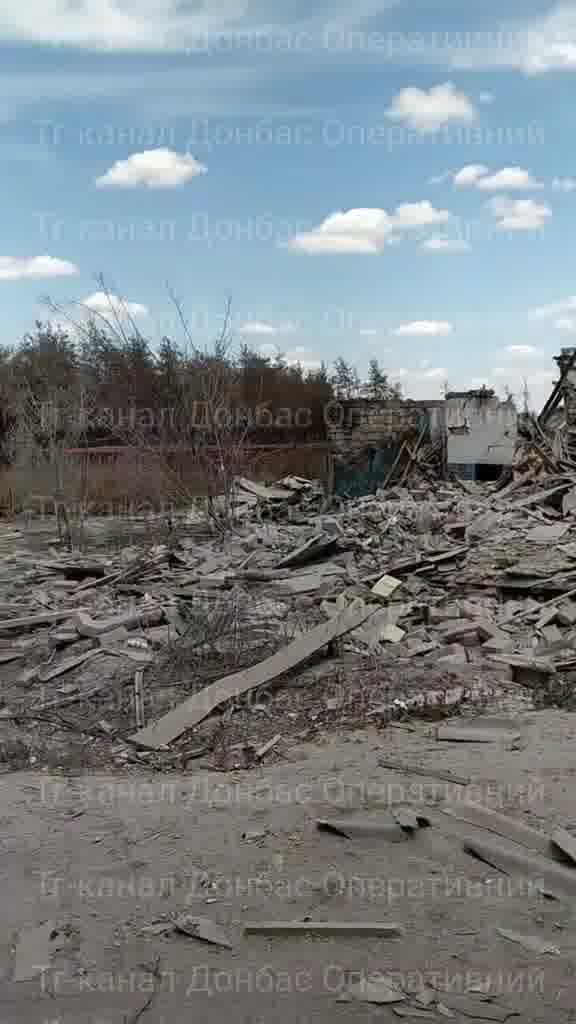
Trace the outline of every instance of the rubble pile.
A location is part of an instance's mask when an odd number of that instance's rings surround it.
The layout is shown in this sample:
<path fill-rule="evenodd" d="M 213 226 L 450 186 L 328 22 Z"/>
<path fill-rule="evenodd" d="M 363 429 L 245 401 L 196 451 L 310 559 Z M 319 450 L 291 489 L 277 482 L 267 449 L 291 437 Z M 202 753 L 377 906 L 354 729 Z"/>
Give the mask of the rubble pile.
<path fill-rule="evenodd" d="M 170 523 L 163 544 L 130 547 L 108 556 L 103 551 L 66 554 L 52 546 L 40 556 L 28 546 L 26 530 L 6 523 L 0 535 L 0 658 L 3 680 L 0 714 L 0 764 L 4 770 L 30 766 L 71 767 L 132 765 L 180 769 L 192 762 L 210 766 L 245 767 L 282 756 L 287 743 L 347 725 L 383 724 L 415 714 L 439 719 L 466 709 L 510 709 L 535 702 L 570 706 L 576 667 L 576 478 L 533 467 L 517 471 L 505 486 L 461 482 L 391 486 L 371 497 L 330 502 L 319 484 L 292 476 L 269 487 L 241 479 L 236 483 L 232 521 L 201 528 L 197 509 Z"/>

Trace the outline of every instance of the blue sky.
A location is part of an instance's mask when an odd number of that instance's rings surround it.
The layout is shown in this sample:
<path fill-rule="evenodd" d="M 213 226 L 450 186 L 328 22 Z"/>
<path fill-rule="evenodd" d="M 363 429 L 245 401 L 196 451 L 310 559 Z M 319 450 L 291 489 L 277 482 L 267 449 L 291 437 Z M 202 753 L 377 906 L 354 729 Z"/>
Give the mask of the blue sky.
<path fill-rule="evenodd" d="M 571 131 L 576 81 L 576 5 L 529 0 L 487 0 L 472 11 L 459 0 L 324 0 L 312 7 L 301 0 L 79 0 L 6 0 L 0 13 L 0 149 L 4 180 L 0 278 L 5 344 L 15 342 L 40 317 L 49 318 L 42 297 L 104 309 L 96 278 L 103 273 L 111 293 L 126 300 L 145 334 L 179 333 L 169 288 L 181 299 L 199 345 L 216 335 L 227 296 L 231 296 L 236 337 L 312 366 L 341 354 L 362 370 L 375 355 L 412 397 L 436 397 L 443 386 L 466 387 L 482 382 L 518 393 L 526 379 L 535 406 L 547 396 L 556 368 L 551 358 L 565 345 L 576 344 L 576 290 L 572 258 L 576 203 L 576 159 Z"/>

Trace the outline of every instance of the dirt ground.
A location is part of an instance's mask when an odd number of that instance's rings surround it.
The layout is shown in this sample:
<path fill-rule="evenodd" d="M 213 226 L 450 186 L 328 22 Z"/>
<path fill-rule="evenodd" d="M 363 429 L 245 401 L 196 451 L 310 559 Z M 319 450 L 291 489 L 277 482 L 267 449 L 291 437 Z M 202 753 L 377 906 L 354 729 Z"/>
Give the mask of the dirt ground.
<path fill-rule="evenodd" d="M 516 1013 L 525 1024 L 560 1023 L 576 1020 L 576 920 L 570 900 L 547 900 L 529 882 L 502 875 L 462 851 L 462 839 L 476 830 L 441 813 L 441 803 L 456 808 L 470 798 L 548 833 L 555 827 L 576 828 L 573 788 L 576 716 L 565 712 L 524 710 L 518 716 L 520 743 L 438 743 L 434 723 L 395 724 L 383 729 L 329 733 L 324 740 L 292 747 L 274 767 L 232 772 L 194 771 L 186 775 L 67 776 L 28 772 L 4 775 L 1 789 L 3 914 L 1 1024 L 17 1020 L 37 1024 L 183 1024 L 191 1021 L 220 1022 L 228 1016 L 246 1024 L 320 1024 L 337 1021 L 397 1020 L 396 1010 L 410 1019 L 504 1020 Z M 401 843 L 371 837 L 349 839 L 317 830 L 316 820 L 362 810 L 375 814 L 401 802 L 424 807 L 432 823 Z M 306 919 L 398 923 L 405 929 L 402 937 L 267 937 L 242 933 L 245 922 Z M 350 985 L 377 972 L 388 972 L 412 998 L 393 1007 L 341 1001 Z M 234 948 L 220 948 L 170 930 L 168 921 L 183 912 L 222 924 Z M 547 941 L 554 951 L 534 953 L 498 933 L 498 927 Z M 432 988 L 447 1010 L 417 1009 L 413 997 Z M 48 940 L 24 956 L 28 931 L 47 922 Z M 380 760 L 394 760 L 430 773 L 425 777 L 383 767 Z M 471 782 L 466 786 L 436 780 L 435 772 L 450 772 Z"/>

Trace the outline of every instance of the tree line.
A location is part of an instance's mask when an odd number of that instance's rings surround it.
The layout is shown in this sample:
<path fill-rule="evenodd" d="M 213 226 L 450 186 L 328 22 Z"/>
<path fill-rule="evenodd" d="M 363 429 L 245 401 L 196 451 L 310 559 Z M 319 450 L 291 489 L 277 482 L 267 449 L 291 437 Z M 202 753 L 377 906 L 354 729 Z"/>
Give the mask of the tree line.
<path fill-rule="evenodd" d="M 269 357 L 245 344 L 235 351 L 226 332 L 207 351 L 187 342 L 182 346 L 165 336 L 157 347 L 136 330 L 125 331 L 93 318 L 80 331 L 53 323 L 37 321 L 33 330 L 14 347 L 0 349 L 0 440 L 4 463 L 12 461 L 15 448 L 26 437 L 45 452 L 54 444 L 76 447 L 137 443 L 174 445 L 222 442 L 227 437 L 255 444 L 301 443 L 326 440 L 327 410 L 331 403 L 358 398 L 378 401 L 402 397 L 376 359 L 371 360 L 366 380 L 361 380 L 355 367 L 340 357 L 331 368 L 324 364 L 316 369 L 307 369 L 280 356 Z"/>

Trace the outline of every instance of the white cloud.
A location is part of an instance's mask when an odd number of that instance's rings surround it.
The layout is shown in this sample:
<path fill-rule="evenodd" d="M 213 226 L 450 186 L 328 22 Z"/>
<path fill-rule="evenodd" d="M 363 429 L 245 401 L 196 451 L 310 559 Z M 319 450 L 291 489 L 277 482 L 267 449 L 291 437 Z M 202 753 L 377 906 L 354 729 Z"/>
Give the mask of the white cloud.
<path fill-rule="evenodd" d="M 449 211 L 435 209 L 429 201 L 424 200 L 420 202 L 400 204 L 392 215 L 380 208 L 359 208 L 337 212 L 329 216 L 316 229 L 294 236 L 288 243 L 289 249 L 310 254 L 332 253 L 337 254 L 380 254 L 386 246 L 399 241 L 399 232 L 446 222 L 451 218 Z"/>
<path fill-rule="evenodd" d="M 385 243 L 365 237 L 340 235 L 323 234 L 320 227 L 317 232 L 302 233 L 293 237 L 288 244 L 289 249 L 313 255 L 320 254 L 339 254 L 374 255 L 381 252 Z"/>
<path fill-rule="evenodd" d="M 477 44 L 459 50 L 448 44 L 435 54 L 430 48 L 419 52 L 421 57 L 454 69 L 467 71 L 494 68 L 513 68 L 530 75 L 539 75 L 552 71 L 572 72 L 576 70 L 576 8 L 573 2 L 564 1 L 552 7 L 543 15 L 529 19 L 509 20 L 496 25 L 492 45 L 488 39 L 485 45 Z M 478 33 L 479 41 L 484 33 Z"/>
<path fill-rule="evenodd" d="M 96 292 L 81 301 L 81 305 L 92 311 L 102 315 L 111 315 L 114 317 L 125 317 L 136 318 L 146 316 L 150 313 L 146 306 L 139 303 L 125 301 L 121 297 L 103 292 Z"/>
<path fill-rule="evenodd" d="M 293 323 L 289 322 L 283 323 L 273 323 L 266 321 L 248 321 L 240 326 L 239 333 L 244 336 L 273 336 L 293 333 L 297 330 L 297 326 Z"/>
<path fill-rule="evenodd" d="M 487 207 L 493 214 L 496 219 L 496 225 L 499 230 L 520 231 L 540 230 L 545 226 L 546 222 L 552 215 L 550 208 L 531 199 L 523 200 L 515 200 L 503 196 L 494 198 L 488 201 Z"/>
<path fill-rule="evenodd" d="M 451 214 L 446 210 L 437 210 L 433 206 L 427 199 L 416 203 L 404 203 L 399 205 L 396 209 L 393 219 L 395 228 L 399 230 L 429 226 L 445 223 L 450 220 Z"/>
<path fill-rule="evenodd" d="M 518 62 L 521 69 L 530 74 L 540 74 L 554 70 L 576 70 L 576 9 L 573 4 L 564 3 L 559 5 L 540 18 L 524 24 L 523 29 L 519 31 L 519 57 Z"/>
<path fill-rule="evenodd" d="M 466 187 L 475 185 L 481 177 L 489 172 L 489 168 L 483 165 L 467 165 L 459 171 L 454 173 L 453 178 L 454 184 L 459 187 Z"/>
<path fill-rule="evenodd" d="M 506 167 L 494 173 L 489 173 L 489 169 L 483 165 L 467 165 L 453 175 L 454 184 L 458 187 L 473 187 L 485 191 L 497 191 L 501 190 L 520 191 L 526 191 L 544 188 L 543 184 L 532 177 L 529 171 L 517 166 Z"/>
<path fill-rule="evenodd" d="M 305 347 L 299 346 L 286 353 L 286 362 L 288 366 L 295 366 L 300 365 L 304 371 L 311 371 L 320 369 L 322 362 L 311 350 Z"/>
<path fill-rule="evenodd" d="M 550 304 L 530 310 L 529 315 L 531 319 L 544 319 L 559 316 L 564 313 L 568 313 L 576 310 L 576 295 L 559 301 L 555 303 Z"/>
<path fill-rule="evenodd" d="M 390 7 L 390 0 L 358 0 L 353 9 L 343 0 L 324 0 L 319 13 L 311 13 L 304 3 L 286 3 L 287 12 L 269 0 L 165 0 L 24 0 L 6 3 L 0 13 L 0 37 L 11 40 L 23 40 L 105 50 L 183 50 L 189 47 L 193 53 L 211 53 L 219 49 L 228 53 L 230 48 L 221 46 L 228 39 L 243 49 L 253 41 L 255 52 L 260 37 L 279 36 L 285 43 L 288 29 L 308 29 L 316 32 L 320 43 L 322 30 L 332 21 L 339 32 Z"/>
<path fill-rule="evenodd" d="M 393 330 L 391 333 L 397 336 L 405 337 L 444 336 L 453 332 L 453 324 L 448 322 L 432 321 L 415 321 L 409 323 L 403 324 Z"/>
<path fill-rule="evenodd" d="M 29 258 L 7 257 L 0 257 L 0 281 L 13 281 L 25 279 L 33 280 L 77 275 L 80 271 L 76 265 L 68 261 L 48 256 L 38 256 Z"/>
<path fill-rule="evenodd" d="M 469 252 L 471 248 L 470 244 L 464 240 L 443 238 L 439 237 L 432 237 L 423 242 L 421 248 L 430 251 L 446 253 L 458 253 Z"/>
<path fill-rule="evenodd" d="M 102 176 L 95 181 L 98 188 L 108 187 L 131 188 L 142 186 L 153 188 L 174 188 L 185 184 L 200 175 L 206 173 L 207 168 L 190 155 L 177 153 L 167 148 L 160 148 L 130 155 L 128 159 L 118 161 Z"/>
<path fill-rule="evenodd" d="M 477 183 L 477 188 L 481 190 L 491 191 L 506 190 L 512 190 L 523 191 L 544 188 L 543 184 L 532 178 L 530 172 L 520 167 L 506 167 L 499 171 L 486 177 L 481 177 Z"/>
<path fill-rule="evenodd" d="M 437 131 L 444 125 L 451 123 L 470 123 L 476 120 L 477 113 L 469 97 L 464 93 L 457 90 L 451 81 L 434 87 L 427 91 L 412 87 L 405 88 L 393 98 L 391 107 L 386 113 L 389 118 L 403 123 L 421 133 L 432 133 Z"/>
<path fill-rule="evenodd" d="M 576 179 L 571 177 L 561 178 L 553 178 L 552 187 L 555 190 L 570 193 L 576 190 Z"/>

